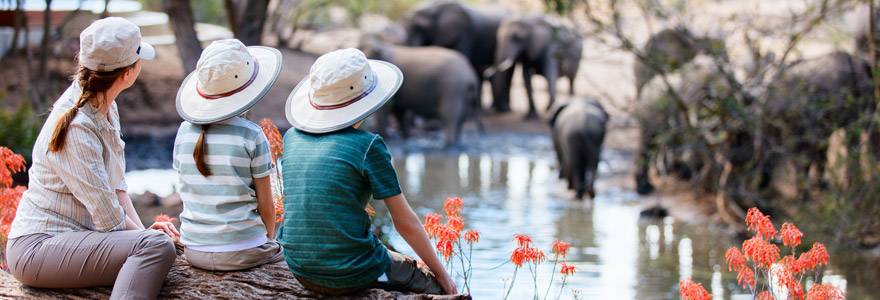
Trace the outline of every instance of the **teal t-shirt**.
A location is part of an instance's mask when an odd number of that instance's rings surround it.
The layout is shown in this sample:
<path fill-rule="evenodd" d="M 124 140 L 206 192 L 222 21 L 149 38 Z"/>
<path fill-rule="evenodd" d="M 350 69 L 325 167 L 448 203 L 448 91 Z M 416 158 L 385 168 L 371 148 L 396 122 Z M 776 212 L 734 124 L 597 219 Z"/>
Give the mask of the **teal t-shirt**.
<path fill-rule="evenodd" d="M 291 128 L 284 136 L 284 155 L 281 161 L 283 176 L 285 214 L 279 238 L 287 264 L 294 274 L 311 283 L 326 287 L 339 289 L 363 286 L 372 282 L 382 275 L 391 262 L 386 249 L 370 231 L 371 220 L 365 209 L 371 198 L 381 200 L 401 193 L 396 173 L 391 163 L 391 157 L 382 138 L 375 134 L 351 128 L 325 134 L 310 134 Z"/>

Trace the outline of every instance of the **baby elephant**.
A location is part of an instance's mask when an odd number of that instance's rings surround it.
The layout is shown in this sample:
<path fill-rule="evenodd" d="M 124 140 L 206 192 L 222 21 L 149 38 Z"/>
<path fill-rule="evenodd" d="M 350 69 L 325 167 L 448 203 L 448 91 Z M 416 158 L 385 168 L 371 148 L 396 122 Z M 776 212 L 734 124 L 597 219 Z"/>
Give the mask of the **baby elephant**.
<path fill-rule="evenodd" d="M 552 133 L 552 138 L 559 162 L 560 178 L 567 178 L 569 185 L 569 189 L 574 189 L 578 199 L 582 199 L 585 191 L 592 198 L 596 196 L 593 184 L 597 175 L 597 169 L 600 158 L 601 147 L 605 134 L 608 115 L 599 102 L 593 99 L 578 97 L 571 97 L 568 101 L 554 105 L 550 112 L 550 122 Z"/>

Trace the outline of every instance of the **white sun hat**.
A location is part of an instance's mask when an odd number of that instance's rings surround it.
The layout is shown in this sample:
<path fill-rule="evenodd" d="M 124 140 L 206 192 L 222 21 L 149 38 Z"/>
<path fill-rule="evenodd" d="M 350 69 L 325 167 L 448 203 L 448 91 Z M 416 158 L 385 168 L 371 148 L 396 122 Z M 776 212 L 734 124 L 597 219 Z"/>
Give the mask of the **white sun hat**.
<path fill-rule="evenodd" d="M 155 58 L 155 49 L 149 44 L 142 41 L 139 27 L 130 21 L 119 17 L 109 17 L 95 21 L 80 33 L 80 42 L 79 61 L 81 65 L 90 70 L 102 72 L 108 72 L 134 64 L 140 58 L 149 60 Z"/>
<path fill-rule="evenodd" d="M 400 88 L 404 77 L 399 69 L 391 63 L 375 60 L 369 60 L 359 49 L 349 48 L 330 52 L 319 57 L 310 69 L 309 75 L 300 82 L 289 95 L 286 105 L 286 118 L 297 129 L 311 133 L 327 133 L 348 127 L 364 119 L 377 110 Z"/>
<path fill-rule="evenodd" d="M 212 42 L 201 54 L 195 71 L 188 75 L 179 89 L 176 100 L 177 111 L 182 118 L 194 124 L 207 124 L 225 120 L 245 112 L 263 97 L 277 79 L 281 69 L 281 54 L 277 49 L 261 46 L 253 46 L 247 47 L 237 39 L 227 39 Z"/>

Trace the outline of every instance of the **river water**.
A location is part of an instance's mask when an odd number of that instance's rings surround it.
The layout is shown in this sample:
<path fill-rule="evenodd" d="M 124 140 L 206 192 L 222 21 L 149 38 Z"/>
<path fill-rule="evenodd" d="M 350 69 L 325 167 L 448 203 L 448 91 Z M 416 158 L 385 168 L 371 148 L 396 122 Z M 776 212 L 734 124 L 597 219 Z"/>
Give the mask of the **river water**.
<path fill-rule="evenodd" d="M 549 299 L 573 299 L 576 293 L 577 299 L 678 299 L 678 282 L 684 278 L 693 278 L 718 299 L 739 299 L 731 295 L 744 293 L 736 283 L 736 274 L 727 270 L 724 253 L 731 246 L 741 246 L 741 241 L 723 229 L 707 225 L 686 224 L 669 217 L 660 219 L 640 218 L 639 211 L 646 201 L 629 188 L 620 187 L 620 181 L 630 177 L 632 154 L 605 149 L 596 185 L 597 197 L 593 200 L 577 201 L 559 178 L 550 138 L 541 135 L 500 134 L 484 137 L 465 135 L 464 141 L 473 143 L 462 151 L 436 151 L 440 139 L 427 138 L 388 142 L 402 189 L 410 204 L 420 217 L 432 212 L 443 214 L 443 202 L 448 196 L 465 199 L 463 212 L 465 227 L 481 231 L 480 241 L 473 248 L 473 273 L 469 291 L 475 299 L 501 299 L 513 280 L 513 288 L 507 299 L 532 299 L 535 294 L 542 300 L 549 287 Z M 162 168 L 170 164 L 170 146 L 159 140 L 132 140 L 126 149 L 142 146 L 139 151 L 127 153 L 131 168 L 146 167 L 154 169 L 129 171 L 127 179 L 133 194 L 147 189 L 161 195 L 173 192 L 176 173 Z M 513 277 L 515 266 L 508 260 L 516 245 L 513 240 L 514 233 L 530 235 L 535 243 L 550 259 L 537 267 L 535 282 L 525 264 Z M 860 271 L 834 266 L 834 253 L 831 260 L 833 266 L 825 268 L 826 279 L 847 290 L 848 299 L 874 299 L 880 290 L 872 285 L 849 282 L 840 274 Z M 383 204 L 379 201 L 372 203 L 377 212 L 374 222 L 388 244 L 405 254 L 414 255 L 404 241 L 390 227 L 391 221 Z M 568 278 L 562 290 L 559 269 L 553 274 L 551 244 L 556 238 L 572 244 L 564 262 L 577 266 L 577 272 Z M 464 291 L 460 262 L 454 261 L 451 267 L 460 291 Z"/>

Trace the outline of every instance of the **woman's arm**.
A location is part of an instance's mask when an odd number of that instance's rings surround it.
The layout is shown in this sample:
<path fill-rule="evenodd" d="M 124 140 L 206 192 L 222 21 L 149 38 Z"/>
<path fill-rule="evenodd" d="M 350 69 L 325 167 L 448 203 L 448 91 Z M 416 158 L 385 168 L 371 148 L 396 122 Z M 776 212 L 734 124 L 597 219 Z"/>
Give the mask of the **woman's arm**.
<path fill-rule="evenodd" d="M 271 191 L 271 187 L 270 176 L 266 176 L 259 178 L 254 178 L 254 183 L 257 196 L 257 210 L 266 228 L 268 238 L 273 239 L 275 234 L 275 225 L 276 221 L 274 201 Z"/>
<path fill-rule="evenodd" d="M 396 230 L 412 248 L 416 253 L 425 263 L 435 275 L 438 282 L 447 294 L 457 294 L 457 289 L 453 281 L 445 269 L 433 248 L 421 222 L 408 204 L 402 193 L 385 199 L 384 200 L 391 215 L 393 224 Z"/>
<path fill-rule="evenodd" d="M 141 229 L 145 229 L 144 225 L 140 219 L 133 205 L 132 201 L 126 191 L 122 190 L 116 190 L 117 198 L 121 206 L 125 209 L 126 215 L 126 229 L 129 230 Z"/>

